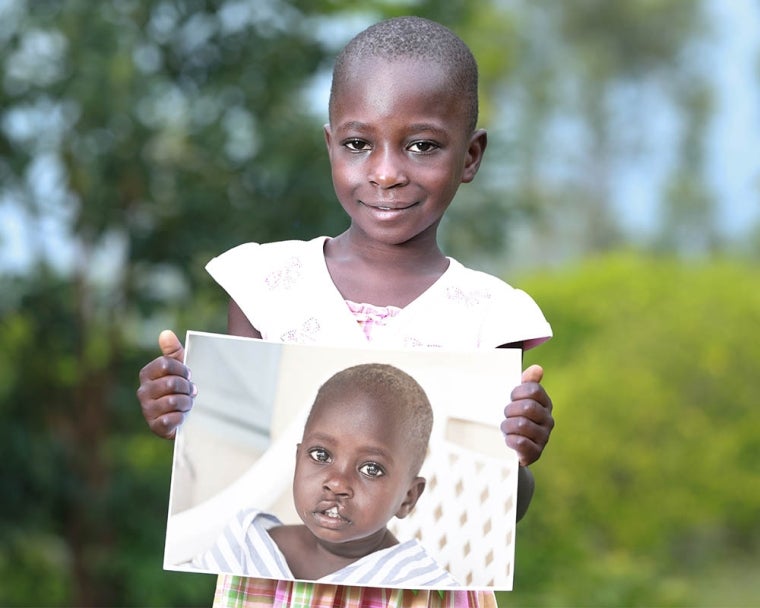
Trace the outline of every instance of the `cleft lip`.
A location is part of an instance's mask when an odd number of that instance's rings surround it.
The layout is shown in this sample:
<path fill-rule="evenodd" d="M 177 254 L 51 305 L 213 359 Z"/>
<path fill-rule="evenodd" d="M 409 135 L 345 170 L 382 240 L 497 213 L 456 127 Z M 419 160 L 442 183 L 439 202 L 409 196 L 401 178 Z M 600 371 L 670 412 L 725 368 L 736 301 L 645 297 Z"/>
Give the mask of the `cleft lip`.
<path fill-rule="evenodd" d="M 324 502 L 319 504 L 313 512 L 317 516 L 338 522 L 342 522 L 349 523 L 350 521 L 345 515 L 343 507 L 338 502 Z"/>

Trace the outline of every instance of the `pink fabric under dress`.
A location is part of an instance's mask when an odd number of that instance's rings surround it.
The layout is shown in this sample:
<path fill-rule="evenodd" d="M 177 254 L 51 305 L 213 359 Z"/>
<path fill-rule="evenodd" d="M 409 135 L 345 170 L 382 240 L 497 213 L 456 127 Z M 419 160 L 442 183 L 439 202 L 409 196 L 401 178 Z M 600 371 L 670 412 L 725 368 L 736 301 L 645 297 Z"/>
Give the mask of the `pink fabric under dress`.
<path fill-rule="evenodd" d="M 384 327 L 393 318 L 401 312 L 401 308 L 390 306 L 381 307 L 363 303 L 361 304 L 346 300 L 346 304 L 358 323 L 367 339 L 371 341 L 374 328 L 380 326 Z"/>

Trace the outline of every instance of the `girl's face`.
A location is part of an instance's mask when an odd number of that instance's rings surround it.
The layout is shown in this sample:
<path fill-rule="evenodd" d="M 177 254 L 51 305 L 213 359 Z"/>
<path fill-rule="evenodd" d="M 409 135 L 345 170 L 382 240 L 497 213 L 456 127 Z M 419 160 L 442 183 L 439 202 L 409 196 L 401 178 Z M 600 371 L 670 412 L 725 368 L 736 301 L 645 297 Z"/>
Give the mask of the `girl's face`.
<path fill-rule="evenodd" d="M 330 123 L 324 128 L 336 194 L 352 221 L 351 230 L 376 243 L 398 245 L 419 238 L 435 238 L 438 225 L 461 183 L 470 182 L 478 170 L 486 144 L 485 131 L 470 132 L 466 102 L 451 89 L 445 68 L 433 62 L 367 59 L 350 68 L 346 80 L 334 94 Z"/>
<path fill-rule="evenodd" d="M 328 402 L 318 401 L 298 448 L 293 486 L 295 506 L 299 516 L 321 545 L 332 553 L 347 557 L 359 557 L 378 549 L 385 538 L 387 522 L 394 516 L 405 517 L 411 509 L 424 488 L 424 479 L 413 475 L 409 453 L 403 444 L 400 416 L 380 415 L 373 398 L 360 391 L 351 391 Z"/>

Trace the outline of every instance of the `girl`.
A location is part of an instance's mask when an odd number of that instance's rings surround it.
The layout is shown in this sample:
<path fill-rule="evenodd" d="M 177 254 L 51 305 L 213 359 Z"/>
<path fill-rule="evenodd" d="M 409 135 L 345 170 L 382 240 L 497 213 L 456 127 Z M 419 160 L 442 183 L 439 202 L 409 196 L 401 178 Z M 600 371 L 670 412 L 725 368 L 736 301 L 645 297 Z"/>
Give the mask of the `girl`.
<path fill-rule="evenodd" d="M 531 297 L 494 277 L 468 269 L 442 253 L 437 244 L 437 229 L 460 184 L 474 180 L 487 145 L 486 131 L 477 128 L 477 68 L 469 48 L 452 32 L 439 24 L 415 17 L 403 17 L 377 23 L 355 37 L 342 51 L 335 64 L 325 136 L 336 195 L 351 221 L 348 229 L 337 237 L 265 244 L 245 243 L 212 260 L 206 268 L 230 296 L 228 327 L 230 334 L 283 341 L 412 348 L 453 348 L 532 347 L 551 337 L 551 329 Z M 496 606 L 493 593 L 460 591 L 434 592 L 330 585 L 221 576 L 214 601 L 221 606 Z M 541 386 L 542 368 L 533 366 L 524 372 L 523 383 L 513 391 L 501 426 L 507 446 L 518 452 L 520 462 L 518 518 L 525 511 L 533 490 L 533 477 L 526 467 L 539 458 L 554 425 L 551 400 Z M 170 439 L 191 407 L 196 390 L 183 363 L 183 349 L 175 334 L 166 331 L 158 339 L 163 354 L 141 370 L 138 394 L 143 414 L 154 433 Z"/>

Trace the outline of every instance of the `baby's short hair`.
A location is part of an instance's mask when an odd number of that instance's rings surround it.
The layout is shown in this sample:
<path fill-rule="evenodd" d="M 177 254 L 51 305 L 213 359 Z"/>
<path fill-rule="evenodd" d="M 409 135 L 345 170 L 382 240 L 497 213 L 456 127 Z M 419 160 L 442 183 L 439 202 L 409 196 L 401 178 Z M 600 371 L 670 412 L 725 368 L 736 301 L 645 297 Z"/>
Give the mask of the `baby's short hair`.
<path fill-rule="evenodd" d="M 379 58 L 391 61 L 402 59 L 433 61 L 446 69 L 450 77 L 450 85 L 452 92 L 466 101 L 469 127 L 471 131 L 476 127 L 478 115 L 478 70 L 476 61 L 469 48 L 454 32 L 439 23 L 415 16 L 406 16 L 384 20 L 369 27 L 358 34 L 342 49 L 335 62 L 330 97 L 330 115 L 332 116 L 333 100 L 340 86 L 344 84 L 351 65 L 355 61 L 367 58 Z"/>
<path fill-rule="evenodd" d="M 422 386 L 409 374 L 392 365 L 377 363 L 368 363 L 354 366 L 341 370 L 329 378 L 318 390 L 314 404 L 327 402 L 351 392 L 369 395 L 376 400 L 375 405 L 379 415 L 400 417 L 404 434 L 404 443 L 411 452 L 411 471 L 414 476 L 418 474 L 424 460 L 432 430 L 433 420 L 432 406 Z M 313 405 L 306 422 L 308 427 L 315 409 Z"/>

